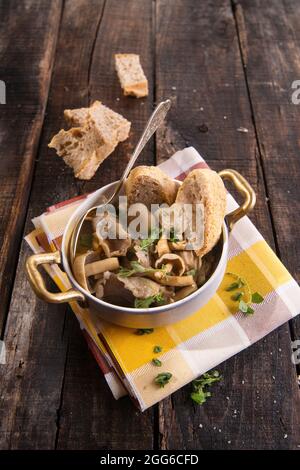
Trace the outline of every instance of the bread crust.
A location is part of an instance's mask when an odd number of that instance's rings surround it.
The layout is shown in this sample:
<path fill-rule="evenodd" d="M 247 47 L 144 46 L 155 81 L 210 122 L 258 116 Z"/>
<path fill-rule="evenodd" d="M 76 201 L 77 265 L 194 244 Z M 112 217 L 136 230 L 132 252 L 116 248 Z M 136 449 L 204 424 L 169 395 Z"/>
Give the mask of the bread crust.
<path fill-rule="evenodd" d="M 151 166 L 138 166 L 132 170 L 126 182 L 125 187 L 129 205 L 136 203 L 142 203 L 146 205 L 148 209 L 151 209 L 151 204 L 159 204 L 166 203 L 170 206 L 175 201 L 177 190 L 177 184 L 157 167 Z"/>
<path fill-rule="evenodd" d="M 120 83 L 123 90 L 124 95 L 130 95 L 134 96 L 138 98 L 144 97 L 148 95 L 148 81 L 145 75 L 141 65 L 139 55 L 135 54 L 115 54 L 115 66 Z"/>
<path fill-rule="evenodd" d="M 215 246 L 221 235 L 222 226 L 226 211 L 226 190 L 223 182 L 220 176 L 215 171 L 208 169 L 195 169 L 190 172 L 181 185 L 177 193 L 176 202 L 181 203 L 202 203 L 204 207 L 204 243 L 202 247 L 194 252 L 199 256 L 203 256 L 210 251 Z"/>

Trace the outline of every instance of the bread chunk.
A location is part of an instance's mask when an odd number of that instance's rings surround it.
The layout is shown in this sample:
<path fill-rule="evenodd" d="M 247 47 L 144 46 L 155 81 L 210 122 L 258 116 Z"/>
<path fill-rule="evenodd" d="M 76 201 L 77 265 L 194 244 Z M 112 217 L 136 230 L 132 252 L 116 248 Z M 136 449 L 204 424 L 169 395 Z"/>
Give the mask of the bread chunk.
<path fill-rule="evenodd" d="M 157 167 L 151 166 L 138 166 L 132 170 L 126 182 L 126 193 L 128 200 L 128 204 L 141 203 L 147 206 L 148 209 L 151 209 L 151 204 L 159 204 L 166 203 L 170 205 L 174 202 L 177 191 L 176 183 Z"/>
<path fill-rule="evenodd" d="M 69 124 L 76 127 L 79 126 L 83 126 L 90 117 L 94 120 L 96 126 L 101 130 L 104 140 L 109 141 L 114 140 L 123 141 L 128 138 L 130 129 L 131 123 L 120 114 L 115 112 L 103 104 L 99 101 L 95 101 L 89 108 L 67 109 L 64 112 L 64 117 Z"/>
<path fill-rule="evenodd" d="M 209 252 L 215 245 L 219 239 L 226 210 L 226 189 L 220 176 L 215 171 L 208 169 L 195 169 L 189 173 L 183 182 L 178 191 L 175 203 L 189 203 L 191 204 L 202 203 L 204 207 L 204 244 L 200 249 L 195 251 L 198 256 L 202 256 Z"/>
<path fill-rule="evenodd" d="M 76 126 L 68 130 L 61 130 L 58 134 L 54 136 L 49 144 L 49 148 L 55 148 L 58 155 L 62 157 L 67 165 L 73 168 L 75 177 L 86 180 L 91 179 L 104 159 L 108 157 L 113 151 L 120 141 L 124 140 L 128 137 L 131 123 L 124 118 L 119 114 L 111 110 L 98 101 L 96 101 L 88 108 L 82 108 L 71 110 L 65 110 L 64 115 L 70 124 Z"/>
<path fill-rule="evenodd" d="M 134 96 L 138 98 L 144 97 L 148 95 L 148 82 L 141 65 L 139 55 L 135 54 L 115 54 L 115 65 L 116 69 L 124 95 L 130 95 Z"/>

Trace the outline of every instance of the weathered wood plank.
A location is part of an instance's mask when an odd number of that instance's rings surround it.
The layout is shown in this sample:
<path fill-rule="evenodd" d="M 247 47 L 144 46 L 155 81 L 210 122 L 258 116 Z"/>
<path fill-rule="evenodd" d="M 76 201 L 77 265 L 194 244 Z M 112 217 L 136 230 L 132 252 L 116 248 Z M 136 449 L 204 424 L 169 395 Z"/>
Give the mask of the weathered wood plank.
<path fill-rule="evenodd" d="M 299 282 L 300 279 L 300 246 L 298 242 L 300 231 L 298 220 L 300 213 L 299 187 L 298 182 L 300 171 L 299 146 L 299 117 L 300 107 L 292 103 L 292 84 L 300 75 L 300 55 L 298 45 L 300 31 L 298 18 L 300 13 L 300 3 L 290 0 L 286 2 L 280 1 L 262 5 L 259 1 L 247 1 L 235 2 L 235 14 L 241 46 L 249 92 L 254 114 L 254 121 L 260 145 L 260 156 L 264 173 L 272 218 L 276 235 L 277 247 L 280 257 Z M 300 320 L 293 321 L 295 337 L 299 337 L 300 331 Z M 260 14 L 256 14 L 259 8 Z"/>
<path fill-rule="evenodd" d="M 11 292 L 11 286 L 14 276 L 30 190 L 36 155 L 46 105 L 61 11 L 61 0 L 43 2 L 42 7 L 38 2 L 26 1 L 22 2 L 14 1 L 0 3 L 0 16 L 2 20 L 2 27 L 0 31 L 0 79 L 6 83 L 6 104 L 0 106 L 0 139 L 2 154 L 0 161 L 0 293 L 1 300 L 0 313 L 0 333 L 4 325 Z"/>
<path fill-rule="evenodd" d="M 210 1 L 197 5 L 192 1 L 173 1 L 171 10 L 167 1 L 157 0 L 157 26 L 156 83 L 157 99 L 171 93 L 174 102 L 168 123 L 157 141 L 157 156 L 160 161 L 175 150 L 187 144 L 195 146 L 215 170 L 232 166 L 246 176 L 258 193 L 258 203 L 252 218 L 270 244 L 274 247 L 273 233 L 266 201 L 266 196 L 255 131 L 253 126 L 233 13 L 229 1 Z M 160 444 L 163 449 L 225 448 L 296 448 L 299 440 L 299 392 L 296 381 L 295 369 L 290 360 L 290 336 L 289 327 L 285 325 L 265 339 L 219 367 L 224 376 L 223 383 L 216 388 L 215 396 L 202 407 L 194 407 L 189 398 L 189 387 L 184 388 L 160 405 L 159 419 L 161 440 Z M 247 128 L 248 132 L 236 131 L 241 127 Z"/>

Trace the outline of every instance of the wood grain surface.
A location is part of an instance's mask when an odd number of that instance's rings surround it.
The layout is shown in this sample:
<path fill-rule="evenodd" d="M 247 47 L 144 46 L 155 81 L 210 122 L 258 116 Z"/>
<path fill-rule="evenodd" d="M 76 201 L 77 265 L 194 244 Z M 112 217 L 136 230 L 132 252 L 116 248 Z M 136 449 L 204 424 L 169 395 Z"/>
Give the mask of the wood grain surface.
<path fill-rule="evenodd" d="M 300 77 L 300 62 L 298 46 L 300 4 L 295 0 L 264 2 L 257 0 L 204 0 L 100 0 L 0 2 L 0 15 L 6 25 L 0 27 L 0 78 L 7 84 L 7 105 L 0 105 L 0 136 L 1 146 L 0 173 L 0 290 L 1 296 L 0 323 L 7 350 L 6 365 L 0 365 L 0 449 L 297 449 L 300 445 L 300 395 L 296 368 L 291 361 L 291 341 L 299 336 L 299 320 L 285 325 L 219 367 L 223 380 L 214 387 L 212 398 L 202 407 L 195 406 L 189 397 L 189 385 L 144 413 L 138 412 L 127 397 L 115 401 L 86 344 L 71 310 L 63 305 L 47 305 L 34 297 L 24 272 L 24 262 L 31 252 L 21 238 L 32 229 L 31 219 L 56 202 L 96 189 L 119 177 L 156 102 L 169 97 L 174 102 L 165 125 L 143 151 L 139 163 L 151 165 L 165 160 L 177 150 L 188 145 L 195 146 L 213 169 L 236 168 L 250 181 L 257 193 L 257 205 L 251 217 L 255 224 L 295 277 L 299 280 L 299 117 L 300 107 L 291 103 L 291 83 Z M 132 121 L 131 135 L 103 164 L 90 182 L 76 181 L 70 169 L 47 146 L 51 136 L 64 126 L 63 109 L 90 104 L 97 98 Z M 113 55 L 117 52 L 137 52 L 149 81 L 149 98 L 139 100 L 123 96 L 114 68 Z"/>

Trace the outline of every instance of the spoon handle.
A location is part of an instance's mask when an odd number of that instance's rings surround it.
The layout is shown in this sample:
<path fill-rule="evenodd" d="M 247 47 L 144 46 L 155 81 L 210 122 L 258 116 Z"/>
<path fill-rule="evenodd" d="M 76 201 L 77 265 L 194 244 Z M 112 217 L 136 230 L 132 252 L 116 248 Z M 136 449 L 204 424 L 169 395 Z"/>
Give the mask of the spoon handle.
<path fill-rule="evenodd" d="M 119 193 L 126 179 L 139 155 L 143 149 L 146 144 L 158 128 L 162 123 L 165 118 L 167 113 L 171 106 L 171 102 L 168 98 L 168 100 L 162 102 L 156 107 L 147 123 L 138 143 L 131 157 L 117 186 L 112 199 L 114 199 Z"/>

